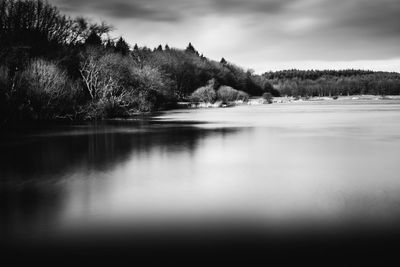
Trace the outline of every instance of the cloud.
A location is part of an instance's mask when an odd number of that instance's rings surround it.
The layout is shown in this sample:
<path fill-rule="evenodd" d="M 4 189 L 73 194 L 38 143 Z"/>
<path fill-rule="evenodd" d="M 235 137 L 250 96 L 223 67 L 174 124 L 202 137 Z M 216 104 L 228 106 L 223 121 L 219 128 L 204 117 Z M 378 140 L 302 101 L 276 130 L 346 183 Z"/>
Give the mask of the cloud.
<path fill-rule="evenodd" d="M 177 14 L 170 14 L 159 11 L 154 9 L 148 8 L 146 6 L 135 3 L 117 2 L 108 1 L 103 3 L 99 3 L 98 9 L 101 10 L 108 15 L 112 17 L 124 19 L 122 18 L 136 18 L 149 20 L 164 21 L 174 21 L 178 19 Z"/>
<path fill-rule="evenodd" d="M 333 22 L 333 26 L 339 27 L 342 29 L 346 29 L 349 31 L 354 31 L 361 30 L 361 31 L 379 36 L 392 35 L 400 36 L 400 25 L 399 21 L 400 7 L 400 1 L 396 0 L 382 0 L 378 1 L 364 0 L 352 0 L 354 1 L 343 2 L 340 8 L 332 9 L 338 17 L 332 17 Z"/>
<path fill-rule="evenodd" d="M 110 18 L 123 19 L 134 19 L 150 21 L 177 21 L 180 17 L 180 12 L 168 10 L 168 6 L 161 2 L 152 0 L 145 1 L 139 0 L 129 1 L 131 0 L 116 0 L 112 1 L 104 0 L 52 0 L 55 4 L 60 6 L 62 10 L 73 13 L 85 14 L 85 13 L 102 15 Z"/>
<path fill-rule="evenodd" d="M 226 13 L 249 13 L 278 14 L 286 10 L 286 8 L 295 2 L 302 1 L 300 0 L 245 0 L 247 1 L 241 0 L 215 0 L 211 2 L 211 10 L 215 9 L 219 12 Z"/>
<path fill-rule="evenodd" d="M 106 21 L 115 26 L 117 35 L 123 35 L 131 43 L 153 46 L 163 43 L 184 47 L 189 41 L 199 45 L 198 49 L 208 56 L 218 59 L 223 56 L 246 67 L 259 66 L 266 62 L 313 60 L 333 62 L 355 60 L 366 62 L 370 60 L 383 60 L 400 57 L 398 46 L 400 42 L 400 24 L 397 19 L 400 12 L 400 0 L 235 0 L 70 0 L 48 0 L 61 7 L 62 11 L 75 15 L 83 15 Z"/>
<path fill-rule="evenodd" d="M 188 17 L 216 13 L 223 15 L 263 13 L 266 14 L 276 14 L 282 11 L 290 4 L 302 0 L 205 0 L 201 1 L 193 0 L 118 0 L 114 1 L 104 0 L 51 0 L 59 5 L 65 10 L 72 12 L 89 11 L 97 12 L 108 15 L 115 18 L 132 18 L 148 20 L 178 20 L 184 17 Z"/>
<path fill-rule="evenodd" d="M 131 19 L 149 21 L 179 22 L 183 20 L 212 14 L 222 16 L 240 16 L 256 16 L 260 17 L 259 23 L 264 23 L 263 18 L 274 17 L 278 23 L 284 21 L 294 29 L 296 28 L 295 21 L 291 24 L 291 20 L 297 20 L 301 24 L 307 24 L 313 21 L 330 20 L 327 31 L 338 30 L 344 30 L 382 35 L 400 34 L 400 23 L 398 23 L 398 14 L 400 14 L 400 0 L 337 0 L 333 1 L 329 0 L 204 0 L 200 1 L 196 0 L 116 0 L 112 1 L 106 0 L 51 0 L 68 12 L 101 14 L 114 19 Z"/>

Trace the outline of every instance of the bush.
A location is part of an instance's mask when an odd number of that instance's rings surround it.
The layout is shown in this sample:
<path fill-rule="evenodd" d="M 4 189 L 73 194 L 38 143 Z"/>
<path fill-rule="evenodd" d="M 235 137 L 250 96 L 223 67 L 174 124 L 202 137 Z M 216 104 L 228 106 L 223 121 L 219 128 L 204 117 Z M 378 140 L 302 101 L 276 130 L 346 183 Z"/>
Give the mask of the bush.
<path fill-rule="evenodd" d="M 127 90 L 126 100 L 130 108 L 137 111 L 143 111 L 147 112 L 157 110 L 165 103 L 174 99 L 173 93 L 169 85 L 170 81 L 155 67 L 147 66 L 139 67 L 134 65 L 130 67 L 131 83 L 130 87 L 125 88 Z"/>
<path fill-rule="evenodd" d="M 83 115 L 83 119 L 89 120 L 98 119 L 115 118 L 120 117 L 124 117 L 128 116 L 128 112 L 121 104 L 121 99 L 118 97 L 111 96 L 113 97 L 101 99 L 95 102 L 91 102 L 84 106 L 82 111 Z"/>
<path fill-rule="evenodd" d="M 224 103 L 234 102 L 234 101 L 238 100 L 239 92 L 231 87 L 227 86 L 221 86 L 217 92 L 217 96 L 219 100 L 220 100 Z"/>
<path fill-rule="evenodd" d="M 24 95 L 26 99 L 25 105 L 32 113 L 33 119 L 50 119 L 59 116 L 67 109 L 71 107 L 71 100 L 74 95 L 74 89 L 65 72 L 59 69 L 57 65 L 53 63 L 39 59 L 31 62 L 26 69 L 22 72 L 21 77 L 17 86 L 19 96 Z"/>
<path fill-rule="evenodd" d="M 212 86 L 210 85 L 206 85 L 208 86 L 201 87 L 194 91 L 190 97 L 191 101 L 195 102 L 214 103 L 217 97 L 217 95 Z"/>
<path fill-rule="evenodd" d="M 242 102 L 247 102 L 249 100 L 249 96 L 246 92 L 240 91 L 238 91 L 238 95 L 237 100 L 244 101 Z"/>
<path fill-rule="evenodd" d="M 113 53 L 105 53 L 98 49 L 90 49 L 84 57 L 81 66 L 81 75 L 85 85 L 86 91 L 91 99 L 88 104 L 87 114 L 88 118 L 100 118 L 124 116 L 132 112 L 137 112 L 142 111 L 147 112 L 157 110 L 170 99 L 173 99 L 173 93 L 170 88 L 170 82 L 158 68 L 147 65 L 141 67 L 129 57 L 125 57 L 119 54 Z"/>
<path fill-rule="evenodd" d="M 266 103 L 271 104 L 273 99 L 272 94 L 270 93 L 264 93 L 262 96 L 262 97 Z"/>
<path fill-rule="evenodd" d="M 165 97 L 157 91 L 155 90 L 140 90 L 136 96 L 134 103 L 134 109 L 130 111 L 146 112 L 150 112 L 159 109 L 165 101 Z"/>
<path fill-rule="evenodd" d="M 169 85 L 170 81 L 165 77 L 161 71 L 157 68 L 149 66 L 137 67 L 139 66 L 131 66 L 131 69 L 130 69 L 134 85 L 136 88 L 136 90 L 144 90 L 146 91 L 151 90 L 156 91 L 160 94 L 166 96 L 164 97 L 169 97 L 173 98 L 173 93 Z"/>
<path fill-rule="evenodd" d="M 80 64 L 80 68 L 79 71 L 87 94 L 91 100 L 96 101 L 110 94 L 113 95 L 119 86 L 120 70 L 124 67 L 117 63 L 120 56 L 107 55 L 103 55 L 101 49 L 92 48 L 88 48 L 82 56 L 82 60 Z"/>

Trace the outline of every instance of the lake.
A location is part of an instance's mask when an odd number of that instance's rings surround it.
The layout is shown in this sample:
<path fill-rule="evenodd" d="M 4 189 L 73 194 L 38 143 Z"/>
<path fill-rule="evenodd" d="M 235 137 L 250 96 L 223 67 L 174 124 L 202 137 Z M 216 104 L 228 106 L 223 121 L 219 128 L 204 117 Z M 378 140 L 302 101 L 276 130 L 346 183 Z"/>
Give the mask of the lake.
<path fill-rule="evenodd" d="M 3 132 L 0 145 L 0 192 L 1 196 L 0 213 L 1 234 L 13 240 L 36 240 L 77 236 L 118 235 L 122 238 L 136 231 L 161 231 L 173 229 L 209 229 L 222 226 L 261 229 L 285 233 L 299 228 L 364 226 L 369 227 L 389 227 L 399 222 L 400 206 L 400 101 L 350 101 L 335 101 L 307 102 L 213 109 L 174 110 L 126 121 L 115 121 L 69 125 L 43 126 L 11 132 Z"/>

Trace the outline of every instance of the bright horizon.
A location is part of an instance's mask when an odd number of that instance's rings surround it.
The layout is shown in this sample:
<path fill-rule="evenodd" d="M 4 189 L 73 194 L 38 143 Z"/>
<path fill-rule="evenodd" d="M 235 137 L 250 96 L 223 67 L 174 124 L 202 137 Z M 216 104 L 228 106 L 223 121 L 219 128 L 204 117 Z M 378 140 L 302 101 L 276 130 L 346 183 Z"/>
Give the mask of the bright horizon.
<path fill-rule="evenodd" d="M 223 57 L 227 60 L 244 68 L 253 69 L 257 73 L 287 69 L 359 69 L 381 71 L 400 72 L 400 26 L 398 19 L 400 4 L 399 0 L 340 0 L 336 1 L 322 0 L 209 0 L 203 1 L 185 0 L 51 0 L 49 2 L 59 7 L 62 12 L 74 16 L 84 16 L 96 21 L 104 21 L 114 26 L 113 37 L 122 36 L 132 46 L 136 43 L 140 46 L 156 47 L 160 44 L 184 49 L 190 41 L 198 51 L 207 57 L 218 61 Z"/>

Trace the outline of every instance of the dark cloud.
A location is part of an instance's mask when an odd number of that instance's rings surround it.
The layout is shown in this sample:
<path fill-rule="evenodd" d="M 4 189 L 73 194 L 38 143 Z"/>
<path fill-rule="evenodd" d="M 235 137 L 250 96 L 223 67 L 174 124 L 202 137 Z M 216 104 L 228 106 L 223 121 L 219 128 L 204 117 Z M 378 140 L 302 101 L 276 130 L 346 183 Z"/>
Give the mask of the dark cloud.
<path fill-rule="evenodd" d="M 346 28 L 352 30 L 370 31 L 376 34 L 400 34 L 400 24 L 397 17 L 400 13 L 400 0 L 337 0 L 333 1 L 329 0 L 200 0 L 116 0 L 112 1 L 106 0 L 50 0 L 60 5 L 65 10 L 71 12 L 83 13 L 88 12 L 107 16 L 118 19 L 126 19 L 128 18 L 149 21 L 178 21 L 184 18 L 188 18 L 210 14 L 229 15 L 258 15 L 262 14 L 273 15 L 279 20 L 279 16 L 286 13 L 290 16 L 282 16 L 280 19 L 285 20 L 304 14 L 313 17 L 320 17 L 328 19 L 332 22 L 327 26 L 334 28 Z"/>
<path fill-rule="evenodd" d="M 400 10 L 400 1 L 396 0 L 382 0 L 378 1 L 364 0 L 353 0 L 343 4 L 342 9 L 333 9 L 335 17 L 330 17 L 333 20 L 332 27 L 339 27 L 348 31 L 352 31 L 356 34 L 358 30 L 366 33 L 378 36 L 400 36 L 400 22 L 399 18 Z"/>
<path fill-rule="evenodd" d="M 62 10 L 75 13 L 86 13 L 95 14 L 121 19 L 137 19 L 151 21 L 177 21 L 180 17 L 180 12 L 169 12 L 161 5 L 149 5 L 149 3 L 156 2 L 158 1 L 144 1 L 138 0 L 134 1 L 126 0 L 116 0 L 112 1 L 104 0 L 52 0 L 57 4 L 59 4 Z"/>
<path fill-rule="evenodd" d="M 48 0 L 61 7 L 63 11 L 76 15 L 84 15 L 109 22 L 117 29 L 117 34 L 125 36 L 134 43 L 138 41 L 151 46 L 164 42 L 182 47 L 190 41 L 196 42 L 207 55 L 220 57 L 222 53 L 232 60 L 237 59 L 239 64 L 247 65 L 260 64 L 268 60 L 370 60 L 394 58 L 400 58 L 398 46 L 400 42 L 400 25 L 398 17 L 400 13 L 400 0 L 394 0 L 197 0 Z"/>
<path fill-rule="evenodd" d="M 230 13 L 230 12 L 250 14 L 255 13 L 278 14 L 284 11 L 289 6 L 293 3 L 301 0 L 245 0 L 247 1 L 241 0 L 216 0 L 212 2 L 212 7 L 221 12 Z"/>
<path fill-rule="evenodd" d="M 107 2 L 97 4 L 97 8 L 102 11 L 111 16 L 117 18 L 134 18 L 150 20 L 163 21 L 175 21 L 179 19 L 179 14 L 177 13 L 164 12 L 155 8 L 149 8 L 139 3 L 133 2 L 119 2 L 105 1 Z"/>
<path fill-rule="evenodd" d="M 66 10 L 71 12 L 77 12 L 88 11 L 99 12 L 117 18 L 135 18 L 147 20 L 164 20 L 169 21 L 191 16 L 198 15 L 218 13 L 223 15 L 236 14 L 248 14 L 257 13 L 276 14 L 282 12 L 289 4 L 302 0 L 204 0 L 200 1 L 194 0 L 119 0 L 115 1 L 103 0 L 52 0 Z"/>

